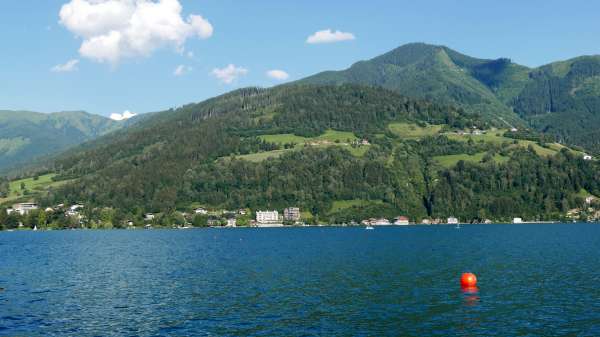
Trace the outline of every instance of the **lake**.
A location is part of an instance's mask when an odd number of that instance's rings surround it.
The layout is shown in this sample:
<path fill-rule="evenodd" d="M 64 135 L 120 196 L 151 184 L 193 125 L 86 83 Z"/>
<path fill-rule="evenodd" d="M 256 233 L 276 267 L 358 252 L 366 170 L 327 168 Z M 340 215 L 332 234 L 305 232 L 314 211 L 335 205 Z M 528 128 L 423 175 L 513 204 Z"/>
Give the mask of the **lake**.
<path fill-rule="evenodd" d="M 39 336 L 58 335 L 87 336 L 335 336 L 600 336 L 600 224 L 550 224 L 545 225 L 469 225 L 459 229 L 448 226 L 379 227 L 372 231 L 356 228 L 313 227 L 306 228 L 98 231 L 0 232 L 0 307 L 0 336 Z M 466 271 L 476 272 L 479 281 L 477 294 L 462 293 L 459 284 L 460 274 Z"/>

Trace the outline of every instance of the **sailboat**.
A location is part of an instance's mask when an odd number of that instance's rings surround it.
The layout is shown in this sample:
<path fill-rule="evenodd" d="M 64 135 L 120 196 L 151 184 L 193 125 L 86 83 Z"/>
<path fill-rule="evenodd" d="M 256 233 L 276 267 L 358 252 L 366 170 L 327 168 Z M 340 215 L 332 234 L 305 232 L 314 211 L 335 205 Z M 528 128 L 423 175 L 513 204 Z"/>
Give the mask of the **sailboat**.
<path fill-rule="evenodd" d="M 369 224 L 364 228 L 367 230 L 374 230 L 374 227 L 370 224 Z"/>
<path fill-rule="evenodd" d="M 33 231 L 37 231 L 38 229 L 36 224 L 33 229 Z"/>

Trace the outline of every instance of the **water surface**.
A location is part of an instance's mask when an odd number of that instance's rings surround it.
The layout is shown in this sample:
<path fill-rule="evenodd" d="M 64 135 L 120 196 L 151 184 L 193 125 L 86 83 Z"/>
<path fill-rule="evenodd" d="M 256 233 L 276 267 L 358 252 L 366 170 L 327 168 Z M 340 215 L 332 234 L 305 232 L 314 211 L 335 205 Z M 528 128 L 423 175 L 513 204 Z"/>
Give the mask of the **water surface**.
<path fill-rule="evenodd" d="M 600 336 L 600 226 L 591 224 L 554 224 L 550 225 L 470 225 L 458 230 L 450 226 L 392 227 L 367 231 L 361 228 L 307 228 L 102 231 L 0 232 L 0 304 L 0 335 L 15 336 L 71 335 L 76 336 L 241 336 L 245 335 L 280 336 L 345 335 L 368 336 Z M 479 293 L 465 295 L 458 286 L 460 273 L 473 270 L 479 277 Z"/>

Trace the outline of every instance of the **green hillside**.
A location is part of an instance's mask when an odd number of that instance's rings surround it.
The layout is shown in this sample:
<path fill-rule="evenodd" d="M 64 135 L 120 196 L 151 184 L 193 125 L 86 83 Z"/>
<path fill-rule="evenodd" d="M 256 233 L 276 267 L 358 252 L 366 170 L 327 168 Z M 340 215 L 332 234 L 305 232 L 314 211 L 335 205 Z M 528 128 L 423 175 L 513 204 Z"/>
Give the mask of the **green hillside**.
<path fill-rule="evenodd" d="M 37 157 L 49 155 L 59 152 L 69 147 L 103 135 L 120 127 L 125 124 L 115 122 L 107 118 L 82 112 L 62 112 L 47 114 L 25 111 L 0 111 L 0 172 L 13 166 L 26 163 Z"/>
<path fill-rule="evenodd" d="M 199 103 L 153 115 L 134 127 L 116 132 L 61 155 L 54 163 L 52 185 L 31 195 L 43 205 L 83 203 L 89 208 L 89 216 L 100 216 L 105 206 L 114 209 L 114 225 L 122 225 L 128 219 L 140 219 L 144 213 L 172 214 L 176 210 L 189 212 L 193 204 L 216 209 L 280 209 L 292 205 L 298 206 L 314 221 L 348 222 L 368 217 L 407 215 L 414 219 L 455 215 L 465 219 L 508 219 L 512 216 L 553 219 L 582 203 L 581 190 L 600 196 L 600 180 L 597 176 L 598 164 L 594 161 L 584 161 L 581 154 L 556 144 L 511 138 L 511 133 L 497 129 L 476 115 L 456 108 L 405 97 L 394 91 L 373 87 L 342 85 L 338 86 L 283 86 L 270 89 L 243 89 Z M 486 130 L 486 135 L 468 134 L 473 130 Z"/>
<path fill-rule="evenodd" d="M 600 56 L 584 56 L 531 69 L 514 63 L 509 59 L 485 60 L 464 55 L 447 47 L 414 43 L 402 46 L 390 52 L 367 61 L 358 62 L 346 70 L 324 72 L 299 81 L 301 83 L 338 85 L 345 83 L 351 83 L 384 87 L 409 96 L 420 97 L 444 104 L 455 104 L 470 112 L 479 113 L 489 121 L 499 126 L 531 126 L 554 137 L 564 143 L 582 146 L 594 153 L 600 153 L 600 65 Z"/>
<path fill-rule="evenodd" d="M 351 83 L 378 86 L 397 91 L 407 96 L 420 97 L 445 104 L 456 104 L 468 111 L 481 113 L 501 125 L 505 125 L 498 116 L 512 123 L 520 123 L 519 119 L 502 100 L 509 100 L 522 85 L 521 80 L 526 77 L 527 68 L 513 64 L 508 60 L 491 60 L 477 59 L 461 54 L 446 47 L 415 43 L 405 45 L 385 54 L 367 61 L 358 62 L 346 70 L 325 72 L 303 79 L 299 83 L 322 84 L 334 84 Z"/>

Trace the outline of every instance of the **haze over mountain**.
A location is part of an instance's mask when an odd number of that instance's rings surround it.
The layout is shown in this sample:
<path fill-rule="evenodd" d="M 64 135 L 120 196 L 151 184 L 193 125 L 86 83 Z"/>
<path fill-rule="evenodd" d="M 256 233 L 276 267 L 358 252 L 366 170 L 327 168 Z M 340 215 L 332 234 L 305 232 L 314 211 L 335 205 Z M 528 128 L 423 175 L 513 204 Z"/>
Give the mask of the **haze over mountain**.
<path fill-rule="evenodd" d="M 600 151 L 599 131 L 600 123 L 600 56 L 586 56 L 558 62 L 536 68 L 530 68 L 513 63 L 510 59 L 502 58 L 494 60 L 480 59 L 464 55 L 447 47 L 417 43 L 405 45 L 371 60 L 358 62 L 346 70 L 323 72 L 299 81 L 305 84 L 325 84 L 336 85 L 347 83 L 380 86 L 414 97 L 420 97 L 447 104 L 456 104 L 471 112 L 478 112 L 500 125 L 505 122 L 521 126 L 530 124 L 539 130 L 553 135 L 563 142 L 581 145 L 596 153 Z"/>
<path fill-rule="evenodd" d="M 0 171 L 16 165 L 26 163 L 40 156 L 45 156 L 62 151 L 70 147 L 106 134 L 121 127 L 126 124 L 117 122 L 105 117 L 81 111 L 60 112 L 52 113 L 42 113 L 27 111 L 0 111 Z"/>

